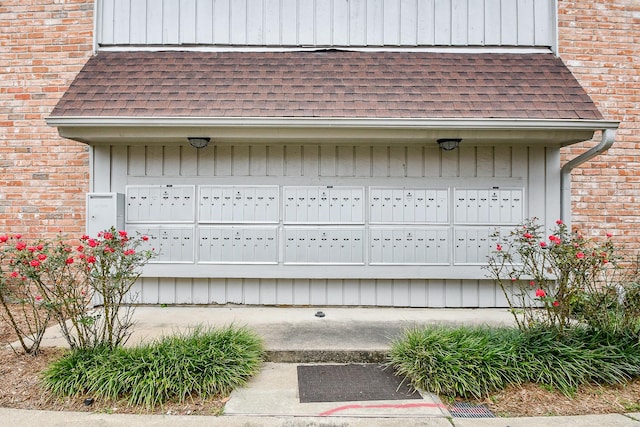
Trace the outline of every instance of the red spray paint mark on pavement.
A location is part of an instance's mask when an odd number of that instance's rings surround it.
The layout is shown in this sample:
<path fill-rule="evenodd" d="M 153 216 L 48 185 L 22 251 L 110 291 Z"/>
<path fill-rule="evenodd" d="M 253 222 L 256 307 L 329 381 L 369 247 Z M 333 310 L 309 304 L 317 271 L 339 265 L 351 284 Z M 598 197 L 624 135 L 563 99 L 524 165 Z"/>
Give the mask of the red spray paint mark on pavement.
<path fill-rule="evenodd" d="M 446 409 L 445 405 L 434 403 L 410 403 L 408 404 L 383 404 L 365 405 L 355 404 L 347 405 L 335 408 L 324 412 L 319 414 L 319 416 L 329 416 L 339 412 L 351 409 L 378 409 L 382 408 L 391 409 L 404 409 L 408 408 L 431 407 L 436 407 L 442 409 Z"/>

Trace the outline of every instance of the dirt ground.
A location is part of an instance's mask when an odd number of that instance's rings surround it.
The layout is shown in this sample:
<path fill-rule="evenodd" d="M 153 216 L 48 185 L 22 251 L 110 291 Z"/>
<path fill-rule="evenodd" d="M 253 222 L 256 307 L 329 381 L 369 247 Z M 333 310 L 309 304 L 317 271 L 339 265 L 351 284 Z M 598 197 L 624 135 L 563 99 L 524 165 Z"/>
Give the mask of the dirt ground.
<path fill-rule="evenodd" d="M 113 413 L 158 413 L 182 415 L 215 415 L 221 413 L 226 402 L 225 398 L 195 399 L 180 403 L 174 402 L 152 410 L 144 408 L 127 406 L 126 401 L 96 401 L 87 407 L 84 402 L 88 396 L 60 399 L 53 398 L 40 387 L 40 378 L 42 372 L 50 362 L 62 356 L 65 350 L 59 349 L 44 348 L 38 356 L 24 355 L 20 347 L 13 349 L 6 347 L 6 343 L 16 340 L 12 331 L 5 321 L 0 320 L 0 399 L 0 406 L 13 408 L 64 411 L 87 411 Z M 473 402 L 487 405 L 495 415 L 507 417 L 597 414 L 611 413 L 640 412 L 640 380 L 636 380 L 623 386 L 611 387 L 590 386 L 580 388 L 574 397 L 570 398 L 559 393 L 547 390 L 535 384 L 529 384 L 519 387 L 511 387 L 484 400 Z"/>

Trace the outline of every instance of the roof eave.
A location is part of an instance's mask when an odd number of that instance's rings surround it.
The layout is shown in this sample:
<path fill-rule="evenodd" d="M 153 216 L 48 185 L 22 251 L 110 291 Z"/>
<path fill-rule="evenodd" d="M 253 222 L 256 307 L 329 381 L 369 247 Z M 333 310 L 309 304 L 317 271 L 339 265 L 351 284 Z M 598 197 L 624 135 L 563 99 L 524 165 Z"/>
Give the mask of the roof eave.
<path fill-rule="evenodd" d="M 541 143 L 551 145 L 568 145 L 590 139 L 597 130 L 618 129 L 618 121 L 569 119 L 473 118 L 368 118 L 258 117 L 118 117 L 52 116 L 47 119 L 48 125 L 57 127 L 61 136 L 89 144 L 136 144 L 140 143 L 177 144 L 186 143 L 187 136 L 206 136 L 219 143 L 246 141 L 257 142 L 295 141 L 300 142 L 339 140 L 378 142 L 386 141 L 423 142 L 445 137 L 461 138 L 478 144 L 508 140 L 512 142 Z"/>

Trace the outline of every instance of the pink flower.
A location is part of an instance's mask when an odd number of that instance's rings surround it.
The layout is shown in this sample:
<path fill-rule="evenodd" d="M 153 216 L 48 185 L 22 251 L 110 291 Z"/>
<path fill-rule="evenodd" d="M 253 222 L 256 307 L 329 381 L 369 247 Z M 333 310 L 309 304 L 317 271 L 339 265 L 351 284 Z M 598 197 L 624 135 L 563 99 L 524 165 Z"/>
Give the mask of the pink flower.
<path fill-rule="evenodd" d="M 31 262 L 30 260 L 30 264 L 32 267 L 36 267 L 40 266 L 40 261 L 36 260 L 32 260 Z"/>
<path fill-rule="evenodd" d="M 576 253 L 576 258 L 581 259 L 582 259 L 586 256 L 585 255 L 583 252 L 580 252 Z"/>
<path fill-rule="evenodd" d="M 107 247 L 104 248 L 104 252 L 107 253 L 114 253 L 115 251 L 116 250 L 112 248 L 107 246 Z"/>
<path fill-rule="evenodd" d="M 552 304 L 554 307 L 558 307 L 560 305 L 559 300 L 558 302 L 557 300 L 552 303 Z"/>
<path fill-rule="evenodd" d="M 540 246 L 541 248 L 545 248 L 547 247 L 547 243 L 543 241 L 540 242 Z"/>
<path fill-rule="evenodd" d="M 611 237 L 614 235 L 610 232 L 607 232 L 606 235 L 606 237 L 610 238 Z"/>
<path fill-rule="evenodd" d="M 563 223 L 564 222 L 560 219 L 558 219 L 557 221 L 556 219 L 556 224 L 558 225 L 562 225 Z"/>
<path fill-rule="evenodd" d="M 511 280 L 513 282 L 515 282 L 517 279 L 514 277 L 512 277 Z"/>
<path fill-rule="evenodd" d="M 22 235 L 20 234 L 16 234 L 15 233 L 14 238 L 17 240 L 21 239 Z"/>
<path fill-rule="evenodd" d="M 135 250 L 133 249 L 129 249 L 124 251 L 124 255 L 131 255 L 135 254 Z"/>
<path fill-rule="evenodd" d="M 17 271 L 13 271 L 11 274 L 11 277 L 14 278 L 15 278 L 19 277 L 19 273 Z"/>
<path fill-rule="evenodd" d="M 85 255 L 81 253 L 81 254 L 78 255 L 79 259 L 84 259 L 85 257 Z"/>
<path fill-rule="evenodd" d="M 47 255 L 43 254 L 40 254 L 37 256 L 38 260 L 43 261 L 47 259 Z"/>
<path fill-rule="evenodd" d="M 530 281 L 529 284 L 531 286 L 535 286 L 535 281 Z"/>
<path fill-rule="evenodd" d="M 68 253 L 72 252 L 72 248 L 68 247 L 66 247 L 65 246 L 64 251 Z"/>
<path fill-rule="evenodd" d="M 20 241 L 18 241 L 15 246 L 18 251 L 20 251 L 24 250 L 27 246 L 24 242 Z"/>
<path fill-rule="evenodd" d="M 38 302 L 42 301 L 43 299 L 43 297 L 39 295 L 38 294 L 35 298 L 35 301 Z"/>
<path fill-rule="evenodd" d="M 546 292 L 543 289 L 539 288 L 538 288 L 535 293 L 536 297 L 544 298 L 546 296 Z"/>
<path fill-rule="evenodd" d="M 498 244 L 496 246 L 496 250 L 498 251 L 502 251 L 503 248 L 502 245 Z"/>
<path fill-rule="evenodd" d="M 65 261 L 65 263 L 69 265 L 69 264 L 73 264 L 74 261 L 73 258 L 67 258 Z"/>
<path fill-rule="evenodd" d="M 6 243 L 9 238 L 10 237 L 6 235 L 2 235 L 1 237 L 0 235 L 0 243 Z"/>
<path fill-rule="evenodd" d="M 36 247 L 32 246 L 31 246 L 27 247 L 27 249 L 28 251 L 33 253 L 34 252 L 36 251 Z"/>

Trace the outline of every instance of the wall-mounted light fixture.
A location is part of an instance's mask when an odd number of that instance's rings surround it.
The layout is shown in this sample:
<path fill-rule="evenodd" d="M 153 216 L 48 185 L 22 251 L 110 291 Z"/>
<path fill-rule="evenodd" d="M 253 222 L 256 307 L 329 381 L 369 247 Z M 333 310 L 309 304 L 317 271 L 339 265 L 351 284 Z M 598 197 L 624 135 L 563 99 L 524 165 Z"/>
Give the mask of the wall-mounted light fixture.
<path fill-rule="evenodd" d="M 459 145 L 462 140 L 461 138 L 445 138 L 441 139 L 438 139 L 437 142 L 440 148 L 445 151 L 450 151 L 456 149 Z"/>
<path fill-rule="evenodd" d="M 197 149 L 204 148 L 208 146 L 211 138 L 207 137 L 189 137 L 187 138 L 191 146 Z"/>

